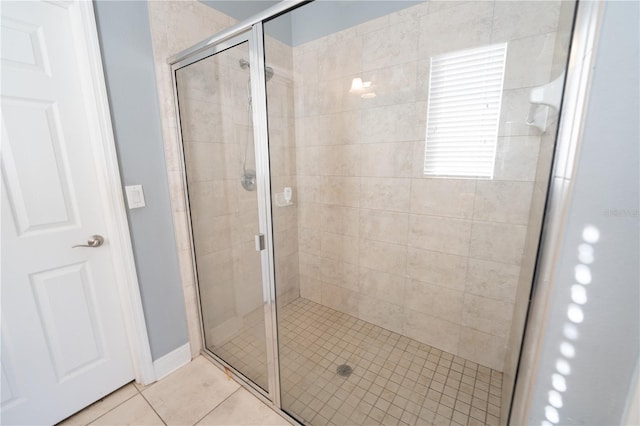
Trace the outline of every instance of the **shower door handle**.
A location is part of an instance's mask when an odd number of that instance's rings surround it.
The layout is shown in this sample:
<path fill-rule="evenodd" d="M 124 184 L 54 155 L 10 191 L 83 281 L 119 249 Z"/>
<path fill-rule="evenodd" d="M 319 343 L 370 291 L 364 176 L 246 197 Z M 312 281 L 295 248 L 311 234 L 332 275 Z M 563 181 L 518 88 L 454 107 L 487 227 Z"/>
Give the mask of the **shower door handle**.
<path fill-rule="evenodd" d="M 255 237 L 255 245 L 256 251 L 263 251 L 265 248 L 265 238 L 264 234 L 256 234 Z"/>

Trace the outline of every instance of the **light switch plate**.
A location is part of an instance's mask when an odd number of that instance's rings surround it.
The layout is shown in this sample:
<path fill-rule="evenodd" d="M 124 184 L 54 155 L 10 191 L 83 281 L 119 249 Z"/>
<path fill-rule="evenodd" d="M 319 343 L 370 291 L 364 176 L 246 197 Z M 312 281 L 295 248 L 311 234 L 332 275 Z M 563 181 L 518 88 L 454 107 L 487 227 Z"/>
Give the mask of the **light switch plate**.
<path fill-rule="evenodd" d="M 142 185 L 131 185 L 129 186 L 125 186 L 125 189 L 127 197 L 127 202 L 130 209 L 140 208 L 146 206 Z"/>

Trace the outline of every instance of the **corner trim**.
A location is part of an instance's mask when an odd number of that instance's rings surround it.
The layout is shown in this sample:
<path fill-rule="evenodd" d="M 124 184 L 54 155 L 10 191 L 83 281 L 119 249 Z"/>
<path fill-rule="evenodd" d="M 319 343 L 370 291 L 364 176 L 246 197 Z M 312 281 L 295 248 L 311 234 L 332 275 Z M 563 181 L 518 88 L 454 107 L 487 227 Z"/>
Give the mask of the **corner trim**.
<path fill-rule="evenodd" d="M 183 345 L 163 356 L 153 362 L 153 367 L 157 381 L 167 376 L 179 368 L 191 362 L 191 352 L 190 345 L 188 342 Z"/>

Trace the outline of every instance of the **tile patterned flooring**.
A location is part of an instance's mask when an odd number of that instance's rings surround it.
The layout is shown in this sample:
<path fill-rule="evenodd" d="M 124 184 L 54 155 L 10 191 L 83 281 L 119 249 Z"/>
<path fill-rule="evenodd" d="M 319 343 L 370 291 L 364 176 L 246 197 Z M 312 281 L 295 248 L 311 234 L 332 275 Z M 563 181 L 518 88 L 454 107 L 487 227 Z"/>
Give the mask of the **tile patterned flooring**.
<path fill-rule="evenodd" d="M 499 426 L 502 373 L 487 368 L 319 304 L 300 298 L 281 309 L 280 316 L 282 396 L 282 407 L 303 422 L 314 426 L 335 425 L 482 425 Z M 337 367 L 345 363 L 353 367 L 353 372 L 347 379 L 336 374 Z"/>
<path fill-rule="evenodd" d="M 316 426 L 387 425 L 499 425 L 502 374 L 498 372 L 313 302 L 299 298 L 279 310 L 282 389 L 282 407 L 303 424 Z M 129 384 L 61 423 L 61 425 L 163 425 L 289 425 L 287 421 L 233 381 L 204 357 L 199 357 L 161 381 L 146 387 Z M 263 361 L 256 355 L 247 358 L 246 354 L 256 350 L 255 327 L 247 322 L 245 330 L 223 345 L 226 356 L 243 363 L 242 367 L 260 375 L 264 369 Z M 340 364 L 349 364 L 354 370 L 348 378 L 337 375 L 336 370 Z"/>
<path fill-rule="evenodd" d="M 82 425 L 174 425 L 178 426 L 191 425 L 252 425 L 287 426 L 291 424 L 273 411 L 234 381 L 227 378 L 226 374 L 209 361 L 203 357 L 198 357 L 190 363 L 163 379 L 148 386 L 140 386 L 132 382 L 60 423 L 59 426 Z"/>
<path fill-rule="evenodd" d="M 279 309 L 280 345 L 280 372 L 282 379 L 282 407 L 302 423 L 315 426 L 372 425 L 499 425 L 502 373 L 490 369 L 308 300 L 300 298 Z M 246 353 L 256 353 L 257 348 L 263 346 L 255 341 L 254 325 L 248 323 L 245 330 L 219 348 L 219 353 L 234 366 L 250 373 L 252 377 L 263 377 L 265 361 L 259 356 L 248 357 Z M 353 373 L 347 378 L 337 375 L 336 370 L 340 364 L 347 364 L 353 368 Z"/>

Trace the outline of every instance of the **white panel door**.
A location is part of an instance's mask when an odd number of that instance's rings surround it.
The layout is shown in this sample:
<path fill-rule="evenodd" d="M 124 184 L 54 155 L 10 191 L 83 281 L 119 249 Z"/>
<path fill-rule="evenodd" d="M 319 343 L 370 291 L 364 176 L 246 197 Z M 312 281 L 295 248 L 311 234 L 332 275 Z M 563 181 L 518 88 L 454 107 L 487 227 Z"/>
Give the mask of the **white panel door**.
<path fill-rule="evenodd" d="M 133 369 L 114 271 L 114 256 L 110 249 L 107 199 L 103 176 L 98 176 L 96 125 L 98 114 L 91 92 L 91 74 L 84 40 L 78 40 L 84 15 L 79 4 L 72 2 L 1 2 L 1 57 L 2 75 L 1 97 L 2 235 L 1 310 L 1 424 L 52 424 L 65 418 L 133 379 Z M 86 242 L 94 233 L 105 237 L 101 247 L 71 247 Z"/>

